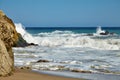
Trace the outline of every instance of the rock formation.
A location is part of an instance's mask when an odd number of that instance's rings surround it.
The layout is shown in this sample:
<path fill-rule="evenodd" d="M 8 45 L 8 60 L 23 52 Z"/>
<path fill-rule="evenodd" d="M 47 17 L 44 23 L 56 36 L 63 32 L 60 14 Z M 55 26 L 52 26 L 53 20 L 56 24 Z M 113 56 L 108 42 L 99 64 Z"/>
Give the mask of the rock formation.
<path fill-rule="evenodd" d="M 20 33 L 18 33 L 18 40 L 16 44 L 15 43 L 14 47 L 23 47 L 28 46 L 28 42 L 27 44 L 26 39 L 25 41 Z"/>
<path fill-rule="evenodd" d="M 12 47 L 23 47 L 32 45 L 36 46 L 38 44 L 31 43 L 27 43 L 23 38 L 19 32 L 18 34 L 15 28 L 15 26 L 12 20 L 9 18 L 0 10 L 0 76 L 4 76 L 11 75 L 13 73 L 14 69 L 14 56 L 12 51 Z"/>
<path fill-rule="evenodd" d="M 14 47 L 22 47 L 31 46 L 34 45 L 32 46 L 37 46 L 37 44 L 31 43 L 27 43 L 27 41 L 23 39 L 22 35 L 19 33 L 18 34 L 18 40 L 16 44 L 14 44 Z"/>
<path fill-rule="evenodd" d="M 17 43 L 18 39 L 18 34 L 16 30 L 15 29 L 14 23 L 13 23 L 11 19 L 9 19 L 0 9 L 0 76 L 4 76 L 11 75 L 12 71 L 13 73 L 14 67 L 14 56 L 12 50 L 12 46 L 13 46 Z"/>

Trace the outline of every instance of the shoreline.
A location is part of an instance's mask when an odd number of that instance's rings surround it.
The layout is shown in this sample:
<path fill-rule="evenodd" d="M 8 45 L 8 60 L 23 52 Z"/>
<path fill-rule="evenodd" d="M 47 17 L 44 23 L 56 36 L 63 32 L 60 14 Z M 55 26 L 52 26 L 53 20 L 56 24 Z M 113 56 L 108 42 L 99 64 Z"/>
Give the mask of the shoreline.
<path fill-rule="evenodd" d="M 20 69 L 16 68 L 13 75 L 5 77 L 0 77 L 0 80 L 84 80 L 86 79 L 73 78 L 61 76 L 52 75 L 39 73 L 31 70 L 25 69 Z"/>
<path fill-rule="evenodd" d="M 36 71 L 43 74 L 54 75 L 59 76 L 72 78 L 76 78 L 86 80 L 120 80 L 120 75 L 118 74 L 111 74 L 107 73 L 109 74 L 99 73 L 81 73 L 77 72 L 79 73 L 75 72 L 71 72 L 59 71 L 40 71 L 34 70 Z"/>
<path fill-rule="evenodd" d="M 111 74 L 104 74 L 90 73 L 82 73 L 68 72 L 63 72 L 49 71 L 39 71 L 28 69 L 19 69 L 18 67 L 16 68 L 15 69 L 14 73 L 10 76 L 4 77 L 0 77 L 0 80 L 120 80 L 120 76 L 119 75 Z"/>

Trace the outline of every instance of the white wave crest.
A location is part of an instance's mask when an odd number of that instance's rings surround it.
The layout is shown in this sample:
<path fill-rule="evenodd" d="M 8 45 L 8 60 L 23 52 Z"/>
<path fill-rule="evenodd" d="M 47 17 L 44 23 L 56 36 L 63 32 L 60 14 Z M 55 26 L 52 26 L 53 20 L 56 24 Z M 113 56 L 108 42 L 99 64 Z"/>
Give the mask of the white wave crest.
<path fill-rule="evenodd" d="M 20 23 L 15 23 L 16 29 L 23 37 L 28 43 L 34 43 L 38 44 L 42 46 L 54 47 L 58 46 L 69 47 L 88 47 L 97 49 L 108 50 L 120 50 L 120 39 L 116 39 L 112 38 L 108 39 L 100 39 L 98 38 L 94 39 L 89 36 L 85 36 L 84 34 L 76 34 L 71 31 L 59 31 L 57 30 L 52 32 L 44 33 L 38 33 L 37 35 L 33 36 L 25 30 L 24 26 Z M 97 33 L 101 32 L 102 31 L 100 27 L 97 31 Z"/>
<path fill-rule="evenodd" d="M 24 26 L 20 23 L 15 23 L 16 28 L 17 32 L 21 34 L 24 40 L 25 40 L 29 43 L 37 43 L 32 35 L 26 31 Z"/>
<path fill-rule="evenodd" d="M 105 33 L 105 31 L 101 29 L 101 26 L 98 26 L 96 32 L 99 36 L 100 33 Z"/>
<path fill-rule="evenodd" d="M 71 34 L 67 35 L 69 34 L 64 35 L 66 34 L 52 35 L 51 37 L 51 34 L 46 35 L 48 36 L 40 37 L 40 36 L 35 38 L 38 40 L 39 40 L 39 45 L 53 47 L 57 46 L 72 47 L 87 47 L 99 49 L 106 50 L 120 50 L 120 40 L 118 39 L 93 39 L 88 36 L 84 36 L 78 35 L 80 36 L 76 35 L 75 37 L 75 34 L 73 34 L 69 35 Z"/>

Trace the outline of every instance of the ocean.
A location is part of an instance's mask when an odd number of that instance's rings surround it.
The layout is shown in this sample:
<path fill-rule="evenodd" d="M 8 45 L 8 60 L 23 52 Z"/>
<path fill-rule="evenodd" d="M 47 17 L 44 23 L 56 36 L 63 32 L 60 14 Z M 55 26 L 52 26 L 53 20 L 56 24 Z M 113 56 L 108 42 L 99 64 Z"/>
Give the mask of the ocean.
<path fill-rule="evenodd" d="M 41 71 L 45 71 L 64 72 L 64 73 L 68 72 L 70 73 L 69 75 L 73 73 L 90 73 L 95 74 L 93 73 L 100 74 L 109 74 L 120 75 L 120 27 L 95 27 L 25 27 L 21 24 L 19 23 L 15 23 L 17 31 L 23 36 L 23 38 L 29 43 L 34 43 L 39 45 L 37 46 L 31 46 L 25 47 L 13 48 L 15 59 L 15 66 L 24 66 L 29 67 L 34 70 Z M 101 35 L 99 34 L 103 32 L 107 31 L 108 34 L 106 35 Z M 93 79 L 96 80 L 100 80 L 98 79 Z"/>

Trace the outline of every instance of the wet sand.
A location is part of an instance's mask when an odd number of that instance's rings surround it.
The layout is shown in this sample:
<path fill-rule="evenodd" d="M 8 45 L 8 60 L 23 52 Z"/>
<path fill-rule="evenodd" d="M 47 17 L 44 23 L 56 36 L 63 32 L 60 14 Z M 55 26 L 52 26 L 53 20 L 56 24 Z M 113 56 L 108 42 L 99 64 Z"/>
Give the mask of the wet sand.
<path fill-rule="evenodd" d="M 64 77 L 56 76 L 45 74 L 43 74 L 31 71 L 31 70 L 17 69 L 16 69 L 13 75 L 6 77 L 0 77 L 0 80 L 82 80 L 84 79 L 70 78 Z"/>

